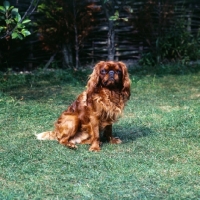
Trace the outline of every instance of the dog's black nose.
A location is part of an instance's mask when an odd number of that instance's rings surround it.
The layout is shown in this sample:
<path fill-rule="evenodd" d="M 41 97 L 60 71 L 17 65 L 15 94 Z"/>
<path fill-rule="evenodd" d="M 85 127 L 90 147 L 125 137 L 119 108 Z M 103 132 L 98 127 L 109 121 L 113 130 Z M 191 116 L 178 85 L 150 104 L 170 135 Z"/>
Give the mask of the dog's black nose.
<path fill-rule="evenodd" d="M 112 70 L 110 70 L 109 73 L 110 78 L 114 78 L 114 73 L 116 73 Z"/>

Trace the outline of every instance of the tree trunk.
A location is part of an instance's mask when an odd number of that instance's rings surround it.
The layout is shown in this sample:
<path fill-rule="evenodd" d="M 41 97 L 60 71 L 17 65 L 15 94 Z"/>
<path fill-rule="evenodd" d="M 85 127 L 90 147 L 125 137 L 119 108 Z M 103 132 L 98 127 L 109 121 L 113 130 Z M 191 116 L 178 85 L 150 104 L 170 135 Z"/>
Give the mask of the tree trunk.
<path fill-rule="evenodd" d="M 113 61 L 115 56 L 115 30 L 114 21 L 109 19 L 110 17 L 114 15 L 114 8 L 115 4 L 114 0 L 111 1 L 111 6 L 106 7 L 106 2 L 105 4 L 103 0 L 102 2 L 102 6 L 104 10 L 106 17 L 106 18 L 108 22 L 108 31 L 107 44 L 108 52 L 107 59 Z"/>
<path fill-rule="evenodd" d="M 73 5 L 74 19 L 74 27 L 75 41 L 75 68 L 78 68 L 79 66 L 79 47 L 78 32 L 77 28 L 76 15 L 77 15 L 76 10 L 76 4 L 75 0 L 73 0 Z"/>
<path fill-rule="evenodd" d="M 75 38 L 75 68 L 78 68 L 79 66 L 79 51 L 78 36 L 76 24 L 74 24 Z"/>
<path fill-rule="evenodd" d="M 108 28 L 109 28 L 108 33 L 108 37 L 107 41 L 108 45 L 108 60 L 114 61 L 112 60 L 114 60 L 115 52 L 115 33 L 114 26 L 114 22 L 109 20 L 108 23 L 109 21 Z"/>
<path fill-rule="evenodd" d="M 45 63 L 44 70 L 46 70 L 48 68 L 53 61 L 57 53 L 57 50 L 50 58 L 46 64 Z"/>
<path fill-rule="evenodd" d="M 63 66 L 66 67 L 71 67 L 72 65 L 72 53 L 70 45 L 63 44 L 62 48 L 63 58 Z"/>
<path fill-rule="evenodd" d="M 187 18 L 187 30 L 190 34 L 191 33 L 191 29 L 192 19 L 191 20 L 192 16 L 191 18 L 192 15 L 191 6 L 192 8 L 191 3 L 189 6 Z"/>

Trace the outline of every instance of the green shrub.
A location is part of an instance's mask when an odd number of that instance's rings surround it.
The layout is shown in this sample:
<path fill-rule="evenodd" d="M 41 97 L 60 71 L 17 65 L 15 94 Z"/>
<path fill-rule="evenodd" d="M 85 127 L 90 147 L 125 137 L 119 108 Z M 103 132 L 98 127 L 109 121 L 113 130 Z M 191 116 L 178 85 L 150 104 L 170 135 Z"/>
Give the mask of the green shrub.
<path fill-rule="evenodd" d="M 140 64 L 148 66 L 153 66 L 157 64 L 160 64 L 174 62 L 172 63 L 179 62 L 185 64 L 189 63 L 191 61 L 200 59 L 200 31 L 195 35 L 192 34 L 187 30 L 186 25 L 186 21 L 182 19 L 180 19 L 175 22 L 173 26 L 169 27 L 169 28 L 162 36 L 158 36 L 154 45 L 154 47 L 150 48 L 149 52 L 143 54 L 139 62 Z"/>

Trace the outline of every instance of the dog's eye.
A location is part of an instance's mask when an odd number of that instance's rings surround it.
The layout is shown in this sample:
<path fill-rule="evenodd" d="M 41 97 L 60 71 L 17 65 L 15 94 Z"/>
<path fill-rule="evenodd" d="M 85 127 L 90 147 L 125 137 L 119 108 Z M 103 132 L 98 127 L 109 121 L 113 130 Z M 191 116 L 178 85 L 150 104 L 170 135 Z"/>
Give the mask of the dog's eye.
<path fill-rule="evenodd" d="M 121 70 L 117 70 L 116 72 L 117 74 L 121 74 L 123 72 Z"/>
<path fill-rule="evenodd" d="M 100 74 L 106 74 L 106 70 L 104 69 L 103 68 L 100 72 L 102 73 Z"/>

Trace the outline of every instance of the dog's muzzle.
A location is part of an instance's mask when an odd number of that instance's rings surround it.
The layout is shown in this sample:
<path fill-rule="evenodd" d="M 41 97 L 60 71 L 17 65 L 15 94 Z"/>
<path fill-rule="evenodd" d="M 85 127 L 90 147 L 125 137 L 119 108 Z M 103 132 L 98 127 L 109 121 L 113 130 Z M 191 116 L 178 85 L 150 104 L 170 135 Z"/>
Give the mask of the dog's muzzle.
<path fill-rule="evenodd" d="M 115 72 L 112 70 L 110 71 L 109 72 L 109 80 L 114 80 L 114 76 Z"/>

